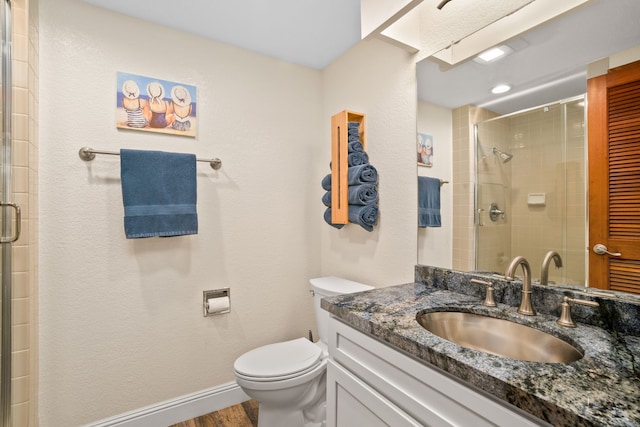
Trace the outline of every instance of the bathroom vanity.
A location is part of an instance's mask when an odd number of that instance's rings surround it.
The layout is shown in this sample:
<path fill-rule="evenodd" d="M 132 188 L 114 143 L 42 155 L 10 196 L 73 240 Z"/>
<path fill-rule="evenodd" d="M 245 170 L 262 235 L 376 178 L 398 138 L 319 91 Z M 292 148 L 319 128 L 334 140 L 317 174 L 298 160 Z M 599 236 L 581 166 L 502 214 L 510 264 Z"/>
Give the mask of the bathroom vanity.
<path fill-rule="evenodd" d="M 379 425 L 408 426 L 487 426 L 491 425 L 512 426 L 640 426 L 640 338 L 638 334 L 640 302 L 600 296 L 565 289 L 534 286 L 533 296 L 538 315 L 526 316 L 516 313 L 519 283 L 494 278 L 498 307 L 486 307 L 481 304 L 485 288 L 469 282 L 471 278 L 480 276 L 429 267 L 416 273 L 416 282 L 322 300 L 322 307 L 331 313 L 329 347 L 330 359 L 327 370 L 327 426 Z M 533 327 L 570 343 L 585 355 L 581 359 L 567 363 L 546 363 L 517 360 L 466 348 L 428 332 L 416 319 L 417 315 L 436 311 L 457 311 L 504 319 Z M 600 308 L 573 307 L 577 328 L 564 328 L 556 324 L 563 295 L 598 301 Z"/>
<path fill-rule="evenodd" d="M 509 407 L 494 399 L 472 389 L 440 371 L 418 361 L 358 331 L 333 317 L 330 322 L 330 352 L 332 359 L 327 366 L 327 378 L 328 426 L 349 426 L 364 425 L 368 427 L 387 426 L 401 427 L 408 426 L 469 426 L 486 427 L 498 425 L 527 427 L 550 424 L 533 421 L 531 417 L 514 407 Z"/>

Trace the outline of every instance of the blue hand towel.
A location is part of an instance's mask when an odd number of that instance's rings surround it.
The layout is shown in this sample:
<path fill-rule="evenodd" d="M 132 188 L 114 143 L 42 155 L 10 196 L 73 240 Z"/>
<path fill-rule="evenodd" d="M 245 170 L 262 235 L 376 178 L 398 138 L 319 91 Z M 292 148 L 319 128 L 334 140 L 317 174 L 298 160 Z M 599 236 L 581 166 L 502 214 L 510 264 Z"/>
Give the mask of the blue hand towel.
<path fill-rule="evenodd" d="M 196 183 L 196 157 L 192 154 L 169 153 L 157 151 L 146 151 L 121 149 L 120 153 L 121 157 L 121 182 L 125 216 L 124 221 L 126 238 L 137 238 L 157 236 L 172 236 L 197 234 L 198 229 L 196 205 L 197 198 Z"/>
<path fill-rule="evenodd" d="M 418 226 L 422 228 L 429 227 L 441 227 L 440 198 L 440 180 L 435 178 L 419 176 L 418 179 Z"/>
<path fill-rule="evenodd" d="M 379 208 L 375 203 L 370 205 L 365 205 L 361 206 L 353 205 L 349 205 L 348 217 L 350 222 L 358 224 L 362 226 L 366 230 L 370 232 L 373 231 L 373 227 L 377 222 L 378 217 L 379 213 Z"/>
<path fill-rule="evenodd" d="M 348 168 L 348 185 L 369 184 L 373 184 L 377 183 L 378 177 L 377 170 L 373 165 L 369 164 L 360 165 Z"/>

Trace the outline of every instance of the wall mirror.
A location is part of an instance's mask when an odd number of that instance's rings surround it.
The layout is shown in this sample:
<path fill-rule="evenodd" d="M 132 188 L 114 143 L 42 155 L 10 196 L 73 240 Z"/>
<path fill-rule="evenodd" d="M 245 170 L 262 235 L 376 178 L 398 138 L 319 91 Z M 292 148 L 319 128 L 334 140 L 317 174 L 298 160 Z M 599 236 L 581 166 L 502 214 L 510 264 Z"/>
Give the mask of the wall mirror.
<path fill-rule="evenodd" d="M 510 260 L 517 255 L 523 255 L 530 261 L 533 278 L 539 278 L 543 259 L 549 250 L 560 252 L 564 267 L 556 269 L 552 261 L 549 273 L 549 282 L 582 286 L 586 285 L 588 216 L 585 202 L 587 194 L 585 102 L 587 67 L 611 55 L 632 49 L 640 49 L 640 28 L 635 22 L 640 14 L 640 2 L 633 0 L 599 0 L 580 7 L 516 37 L 498 44 L 506 53 L 502 58 L 485 60 L 473 59 L 446 69 L 430 58 L 417 63 L 418 95 L 418 153 L 429 140 L 430 166 L 418 160 L 418 177 L 437 178 L 445 182 L 440 189 L 442 227 L 418 227 L 417 263 L 461 270 L 477 270 L 503 273 Z M 499 84 L 510 85 L 510 92 L 492 95 L 491 89 Z"/>

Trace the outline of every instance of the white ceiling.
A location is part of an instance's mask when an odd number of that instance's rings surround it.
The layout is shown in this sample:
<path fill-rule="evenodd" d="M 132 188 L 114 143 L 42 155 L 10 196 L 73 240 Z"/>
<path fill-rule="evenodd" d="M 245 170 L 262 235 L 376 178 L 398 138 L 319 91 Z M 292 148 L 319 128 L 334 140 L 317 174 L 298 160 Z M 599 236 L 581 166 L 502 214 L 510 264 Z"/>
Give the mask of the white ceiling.
<path fill-rule="evenodd" d="M 427 59 L 417 65 L 418 99 L 449 108 L 468 104 L 481 105 L 500 113 L 507 113 L 577 95 L 586 92 L 586 65 L 611 54 L 640 45 L 640 0 L 597 0 L 527 33 L 509 43 L 517 48 L 516 52 L 501 61 L 488 65 L 481 65 L 471 61 L 456 66 L 443 73 L 436 64 Z M 219 0 L 193 0 L 177 2 L 173 0 L 84 0 L 88 3 L 151 22 L 181 30 L 314 69 L 323 69 L 360 40 L 360 0 L 236 0 L 223 2 Z M 509 94 L 498 97 L 489 93 L 489 88 L 498 83 L 510 83 L 514 88 Z"/>
<path fill-rule="evenodd" d="M 316 69 L 324 68 L 361 39 L 360 26 L 360 0 L 190 0 L 186 1 L 164 0 L 84 0 L 88 3 L 144 20 L 174 28 L 297 64 Z"/>
<path fill-rule="evenodd" d="M 597 0 L 526 33 L 507 43 L 516 48 L 515 52 L 501 60 L 487 65 L 482 65 L 472 61 L 468 61 L 442 73 L 438 65 L 428 59 L 417 65 L 418 87 L 418 98 L 426 102 L 450 108 L 470 104 L 483 106 L 493 111 L 504 114 L 549 103 L 586 93 L 586 65 L 615 53 L 640 45 L 640 0 Z M 502 95 L 492 95 L 489 89 L 499 83 L 507 83 L 513 86 L 512 92 Z"/>

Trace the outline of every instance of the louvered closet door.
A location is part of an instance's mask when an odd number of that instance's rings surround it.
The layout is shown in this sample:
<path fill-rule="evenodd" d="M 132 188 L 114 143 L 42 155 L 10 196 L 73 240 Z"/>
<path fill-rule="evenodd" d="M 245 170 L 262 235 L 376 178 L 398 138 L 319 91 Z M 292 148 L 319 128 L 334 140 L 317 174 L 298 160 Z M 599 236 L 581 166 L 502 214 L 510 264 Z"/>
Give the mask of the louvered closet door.
<path fill-rule="evenodd" d="M 640 293 L 640 61 L 625 66 L 610 70 L 608 74 L 588 80 L 589 207 L 589 239 L 590 243 L 589 268 L 589 286 L 627 292 Z M 596 244 L 604 245 L 609 253 L 598 254 L 593 250 Z"/>

